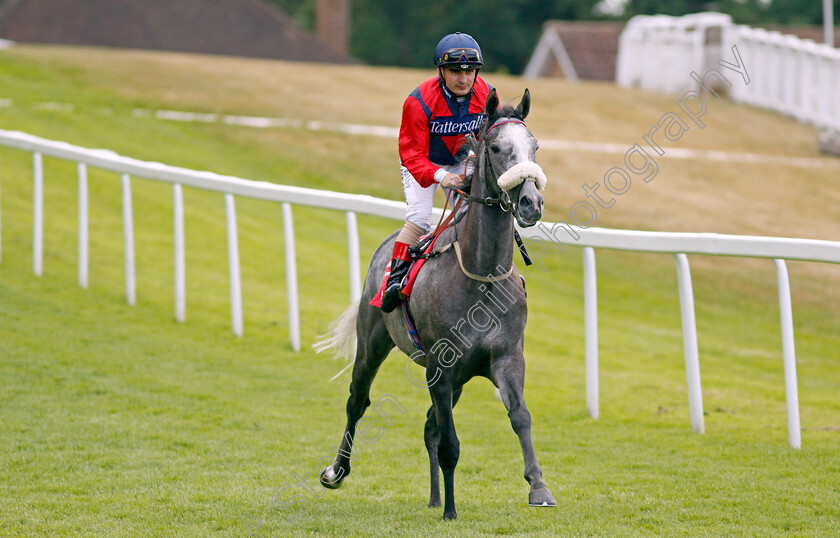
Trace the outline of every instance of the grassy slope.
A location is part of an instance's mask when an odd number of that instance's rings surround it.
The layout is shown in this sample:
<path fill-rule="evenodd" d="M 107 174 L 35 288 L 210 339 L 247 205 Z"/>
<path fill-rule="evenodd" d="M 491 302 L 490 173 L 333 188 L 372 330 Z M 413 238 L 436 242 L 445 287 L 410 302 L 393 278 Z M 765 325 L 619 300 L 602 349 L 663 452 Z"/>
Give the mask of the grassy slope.
<path fill-rule="evenodd" d="M 29 155 L 0 148 L 0 197 L 3 259 L 0 265 L 0 373 L 2 394 L 0 530 L 5 534 L 245 535 L 243 523 L 263 520 L 262 534 L 559 534 L 836 534 L 840 529 L 838 358 L 837 267 L 791 263 L 804 450 L 788 449 L 773 267 L 771 262 L 692 257 L 707 435 L 689 433 L 675 273 L 669 256 L 598 252 L 601 359 L 601 420 L 588 420 L 583 404 L 581 263 L 578 249 L 546 255 L 547 273 L 529 270 L 528 393 L 538 458 L 561 508 L 550 511 L 528 510 L 518 443 L 486 380 L 469 384 L 455 414 L 463 449 L 458 478 L 459 521 L 446 526 L 425 508 L 427 466 L 421 431 L 429 396 L 406 381 L 398 355 L 383 366 L 372 397 L 390 393 L 407 408 L 376 444 L 365 445 L 346 488 L 310 501 L 306 515 L 292 525 L 283 519 L 293 511 L 272 509 L 272 492 L 330 455 L 342 428 L 347 378 L 328 383 L 338 364 L 308 351 L 288 352 L 280 213 L 274 205 L 238 198 L 245 301 L 245 338 L 230 336 L 222 197 L 187 188 L 188 322 L 172 322 L 171 190 L 164 184 L 134 180 L 139 300 L 135 309 L 124 306 L 118 182 L 114 175 L 91 170 L 91 290 L 76 287 L 75 172 L 72 164 L 47 159 L 45 276 L 31 275 L 31 188 Z M 13 98 L 17 106 L 0 109 L 0 127 L 172 164 L 286 183 L 399 198 L 393 140 L 318 133 L 169 123 L 132 115 L 133 108 L 165 108 L 396 126 L 402 98 L 426 72 L 393 69 L 345 68 L 132 52 L 25 47 L 0 56 L 0 98 Z M 662 160 L 659 178 L 632 190 L 598 224 L 650 229 L 733 232 L 838 239 L 836 171 Z M 528 81 L 536 100 L 529 123 L 539 138 L 633 144 L 663 112 L 674 109 L 674 99 L 598 85 L 569 86 L 555 81 Z M 341 214 L 297 208 L 295 214 L 305 347 L 346 304 L 344 229 Z M 709 111 L 706 131 L 689 132 L 679 146 L 813 157 L 813 131 L 775 116 L 721 102 Z M 542 151 L 540 157 L 553 182 L 547 194 L 548 220 L 561 219 L 586 177 L 596 181 L 619 157 Z M 361 217 L 363 263 L 394 222 Z M 512 77 L 491 77 L 507 98 L 520 93 L 524 83 Z M 73 102 L 72 112 L 42 111 L 37 102 Z"/>

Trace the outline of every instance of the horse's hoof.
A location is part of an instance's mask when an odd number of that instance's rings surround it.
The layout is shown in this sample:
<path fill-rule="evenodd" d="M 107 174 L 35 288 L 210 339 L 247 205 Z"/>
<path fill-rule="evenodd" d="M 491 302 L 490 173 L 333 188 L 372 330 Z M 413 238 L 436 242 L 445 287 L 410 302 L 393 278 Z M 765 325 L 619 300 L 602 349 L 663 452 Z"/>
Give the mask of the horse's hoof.
<path fill-rule="evenodd" d="M 546 488 L 542 488 L 537 490 L 532 490 L 529 494 L 529 506 L 536 507 L 555 507 L 557 504 L 550 491 Z"/>
<path fill-rule="evenodd" d="M 442 503 L 440 499 L 431 499 L 429 502 L 428 507 L 431 508 L 438 508 L 442 506 Z"/>
<path fill-rule="evenodd" d="M 341 485 L 343 481 L 344 477 L 338 478 L 336 474 L 333 469 L 333 466 L 329 466 L 321 473 L 320 477 L 320 481 L 323 486 L 329 489 L 338 489 Z"/>
<path fill-rule="evenodd" d="M 443 516 L 443 520 L 453 520 L 457 518 L 457 513 L 454 511 L 450 512 L 444 512 Z"/>

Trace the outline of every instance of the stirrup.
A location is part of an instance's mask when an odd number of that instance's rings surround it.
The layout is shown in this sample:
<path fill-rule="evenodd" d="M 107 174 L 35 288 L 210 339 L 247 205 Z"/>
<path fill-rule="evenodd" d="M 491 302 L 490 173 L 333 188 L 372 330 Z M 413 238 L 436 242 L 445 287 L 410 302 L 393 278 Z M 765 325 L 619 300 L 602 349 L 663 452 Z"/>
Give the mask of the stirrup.
<path fill-rule="evenodd" d="M 380 308 L 384 313 L 389 313 L 396 309 L 405 299 L 404 295 L 402 293 L 402 288 L 400 284 L 396 284 L 387 288 L 383 294 Z"/>

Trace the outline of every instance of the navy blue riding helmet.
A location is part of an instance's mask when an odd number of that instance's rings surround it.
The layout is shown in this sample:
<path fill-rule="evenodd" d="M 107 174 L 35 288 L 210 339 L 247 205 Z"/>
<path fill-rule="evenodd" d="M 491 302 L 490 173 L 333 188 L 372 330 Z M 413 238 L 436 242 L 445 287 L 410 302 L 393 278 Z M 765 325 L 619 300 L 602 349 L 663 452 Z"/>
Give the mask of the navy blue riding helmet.
<path fill-rule="evenodd" d="M 469 35 L 464 33 L 457 32 L 443 37 L 439 42 L 436 48 L 435 55 L 435 65 L 438 67 L 449 67 L 463 70 L 480 68 L 483 64 L 481 50 L 476 40 Z"/>

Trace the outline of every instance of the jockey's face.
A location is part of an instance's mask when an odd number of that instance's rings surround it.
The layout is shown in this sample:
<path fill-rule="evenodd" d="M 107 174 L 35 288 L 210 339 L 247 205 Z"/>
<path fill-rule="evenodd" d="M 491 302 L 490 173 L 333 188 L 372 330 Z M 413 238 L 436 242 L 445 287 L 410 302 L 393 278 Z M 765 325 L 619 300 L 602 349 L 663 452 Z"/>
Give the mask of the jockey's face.
<path fill-rule="evenodd" d="M 444 67 L 439 68 L 440 75 L 448 89 L 455 95 L 460 97 L 468 94 L 472 89 L 476 79 L 477 71 L 476 69 L 463 70 L 454 68 Z"/>

